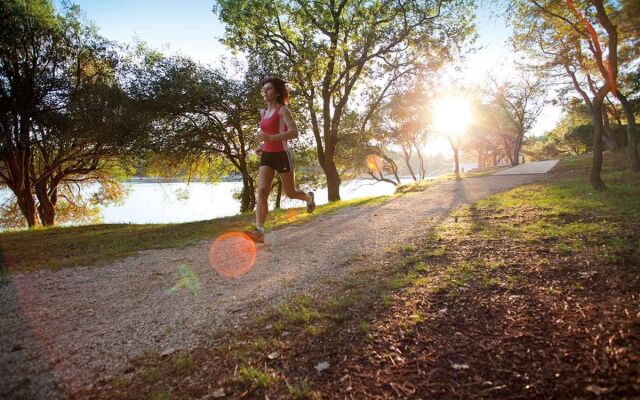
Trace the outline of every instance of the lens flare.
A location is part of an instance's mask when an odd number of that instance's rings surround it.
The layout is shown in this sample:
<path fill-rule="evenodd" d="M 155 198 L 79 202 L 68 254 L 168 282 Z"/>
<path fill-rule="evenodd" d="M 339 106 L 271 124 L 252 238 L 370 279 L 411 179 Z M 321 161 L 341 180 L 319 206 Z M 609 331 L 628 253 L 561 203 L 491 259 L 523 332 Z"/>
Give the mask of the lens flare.
<path fill-rule="evenodd" d="M 370 171 L 380 173 L 382 170 L 380 157 L 376 155 L 372 154 L 371 154 L 366 157 L 367 162 L 367 165 L 370 170 Z"/>
<path fill-rule="evenodd" d="M 229 232 L 220 236 L 213 242 L 209 252 L 209 264 L 220 274 L 229 278 L 235 278 L 243 275 L 250 271 L 255 261 L 257 253 L 256 245 L 247 235 L 240 232 Z"/>
<path fill-rule="evenodd" d="M 297 218 L 298 212 L 296 209 L 290 208 L 291 209 L 286 209 L 285 214 L 285 218 L 287 222 L 294 222 Z"/>
<path fill-rule="evenodd" d="M 174 286 L 170 288 L 165 291 L 167 294 L 171 294 L 179 289 L 184 288 L 192 294 L 197 293 L 200 289 L 200 284 L 199 280 L 197 276 L 190 268 L 185 265 L 180 265 L 178 271 L 180 277 L 178 281 Z"/>

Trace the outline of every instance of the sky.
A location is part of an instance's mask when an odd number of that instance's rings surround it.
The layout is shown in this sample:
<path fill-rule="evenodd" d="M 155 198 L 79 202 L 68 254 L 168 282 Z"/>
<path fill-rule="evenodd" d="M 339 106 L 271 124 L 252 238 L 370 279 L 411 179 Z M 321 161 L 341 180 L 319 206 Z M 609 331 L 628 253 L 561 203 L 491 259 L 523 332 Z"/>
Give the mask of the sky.
<path fill-rule="evenodd" d="M 158 0 L 151 2 L 147 0 L 77 0 L 72 2 L 78 4 L 88 20 L 97 26 L 101 35 L 109 39 L 128 44 L 136 39 L 147 43 L 154 48 L 158 48 L 171 53 L 178 52 L 204 63 L 215 65 L 222 54 L 230 54 L 218 40 L 224 34 L 224 27 L 212 12 L 213 0 Z M 55 0 L 54 3 L 58 8 L 63 1 Z"/>
<path fill-rule="evenodd" d="M 213 0 L 159 0 L 152 2 L 141 0 L 75 0 L 88 19 L 98 26 L 101 35 L 112 40 L 125 43 L 141 40 L 168 53 L 180 53 L 206 64 L 216 65 L 221 56 L 228 56 L 232 53 L 219 42 L 224 33 L 224 27 L 212 11 Z M 469 83 L 480 83 L 485 79 L 487 71 L 492 71 L 499 78 L 503 78 L 514 72 L 514 55 L 507 42 L 510 32 L 501 19 L 492 17 L 484 0 L 477 11 L 478 44 L 482 48 L 474 54 L 469 55 L 463 72 L 460 77 Z M 554 127 L 560 116 L 560 108 L 549 105 L 541 115 L 531 134 L 540 135 Z M 54 3 L 59 7 L 62 0 L 55 0 Z"/>

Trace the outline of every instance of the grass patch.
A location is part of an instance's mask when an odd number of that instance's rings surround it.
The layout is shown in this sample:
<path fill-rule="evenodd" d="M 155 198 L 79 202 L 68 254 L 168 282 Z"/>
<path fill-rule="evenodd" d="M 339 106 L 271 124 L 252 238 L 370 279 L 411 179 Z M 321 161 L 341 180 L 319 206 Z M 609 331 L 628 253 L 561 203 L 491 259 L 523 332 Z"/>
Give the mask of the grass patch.
<path fill-rule="evenodd" d="M 260 353 L 265 353 L 274 349 L 280 346 L 279 340 L 272 338 L 266 338 L 262 337 L 252 341 L 251 346 L 254 350 Z"/>
<path fill-rule="evenodd" d="M 159 368 L 153 366 L 145 367 L 139 371 L 139 377 L 144 383 L 151 384 L 157 382 L 161 378 L 161 374 Z"/>
<path fill-rule="evenodd" d="M 179 373 L 187 373 L 195 368 L 195 363 L 190 355 L 178 355 L 171 358 L 173 370 Z"/>
<path fill-rule="evenodd" d="M 146 400 L 171 400 L 172 398 L 170 392 L 163 390 L 159 390 L 152 393 L 144 398 Z"/>
<path fill-rule="evenodd" d="M 371 324 L 369 321 L 365 321 L 363 320 L 358 322 L 357 327 L 361 333 L 368 333 L 371 329 Z"/>
<path fill-rule="evenodd" d="M 238 382 L 242 385 L 246 387 L 257 388 L 268 388 L 276 382 L 276 378 L 271 374 L 265 371 L 262 371 L 252 366 L 244 366 L 239 369 L 238 374 Z"/>
<path fill-rule="evenodd" d="M 322 316 L 322 314 L 311 306 L 312 300 L 309 296 L 301 296 L 285 302 L 276 309 L 278 317 L 280 318 L 285 327 L 289 325 L 296 326 L 308 326 L 315 321 L 319 320 Z"/>
<path fill-rule="evenodd" d="M 640 177 L 630 172 L 615 173 L 615 177 L 605 173 L 604 179 L 609 182 L 609 190 L 602 192 L 595 192 L 583 177 L 569 178 L 522 187 L 478 202 L 478 207 L 485 215 L 503 213 L 513 210 L 529 217 L 535 217 L 535 222 L 521 225 L 497 224 L 480 224 L 478 235 L 493 237 L 501 232 L 523 237 L 531 241 L 539 240 L 556 241 L 554 249 L 563 254 L 569 254 L 586 249 L 601 247 L 598 252 L 606 258 L 612 253 L 630 251 L 638 245 L 626 239 L 625 222 L 640 220 Z"/>
<path fill-rule="evenodd" d="M 510 168 L 510 166 L 498 166 L 494 167 L 490 167 L 472 170 L 462 173 L 461 176 L 463 178 L 475 178 L 488 176 L 500 171 L 506 169 Z"/>
<path fill-rule="evenodd" d="M 292 385 L 288 385 L 289 393 L 293 400 L 306 400 L 315 398 L 315 394 L 310 388 L 307 382 L 304 381 L 300 383 L 296 383 Z"/>
<path fill-rule="evenodd" d="M 416 250 L 415 245 L 410 243 L 411 244 L 406 244 L 402 247 L 403 251 L 408 252 L 412 252 Z"/>

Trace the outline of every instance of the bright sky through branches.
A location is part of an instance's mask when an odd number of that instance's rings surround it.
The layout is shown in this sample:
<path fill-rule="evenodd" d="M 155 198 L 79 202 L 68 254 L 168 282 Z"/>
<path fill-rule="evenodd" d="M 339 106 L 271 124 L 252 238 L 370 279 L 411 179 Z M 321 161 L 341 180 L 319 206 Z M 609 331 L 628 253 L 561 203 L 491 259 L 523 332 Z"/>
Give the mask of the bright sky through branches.
<path fill-rule="evenodd" d="M 125 43 L 132 43 L 134 38 L 145 42 L 154 48 L 159 48 L 168 53 L 179 53 L 206 64 L 217 65 L 222 56 L 228 56 L 232 53 L 219 42 L 224 32 L 224 28 L 212 11 L 214 0 L 160 0 L 152 2 L 140 0 L 75 0 L 88 19 L 96 24 L 101 34 L 110 39 Z M 465 64 L 460 71 L 450 73 L 450 81 L 459 83 L 480 85 L 485 80 L 487 72 L 493 72 L 499 80 L 513 73 L 515 56 L 506 42 L 510 33 L 501 18 L 491 18 L 491 4 L 486 0 L 481 0 L 477 10 L 477 20 L 479 39 L 477 44 L 482 48 L 477 52 L 469 55 Z M 558 107 L 548 107 L 540 117 L 538 122 L 531 132 L 535 135 L 540 135 L 553 128 L 560 115 Z M 54 0 L 59 9 L 63 0 Z"/>

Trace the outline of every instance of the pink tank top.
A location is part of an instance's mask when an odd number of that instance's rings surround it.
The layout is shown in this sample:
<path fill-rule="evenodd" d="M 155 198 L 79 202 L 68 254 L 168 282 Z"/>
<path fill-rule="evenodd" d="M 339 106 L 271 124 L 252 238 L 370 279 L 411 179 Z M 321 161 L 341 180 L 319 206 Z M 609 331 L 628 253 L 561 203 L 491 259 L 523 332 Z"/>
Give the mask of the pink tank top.
<path fill-rule="evenodd" d="M 274 135 L 282 132 L 286 132 L 288 128 L 281 119 L 279 115 L 280 105 L 277 105 L 275 110 L 272 115 L 267 118 L 262 118 L 259 125 L 263 132 L 268 135 Z M 280 141 L 264 142 L 262 149 L 266 152 L 279 152 L 286 151 L 288 148 L 286 140 Z M 267 111 L 266 109 L 262 115 L 266 115 Z"/>

